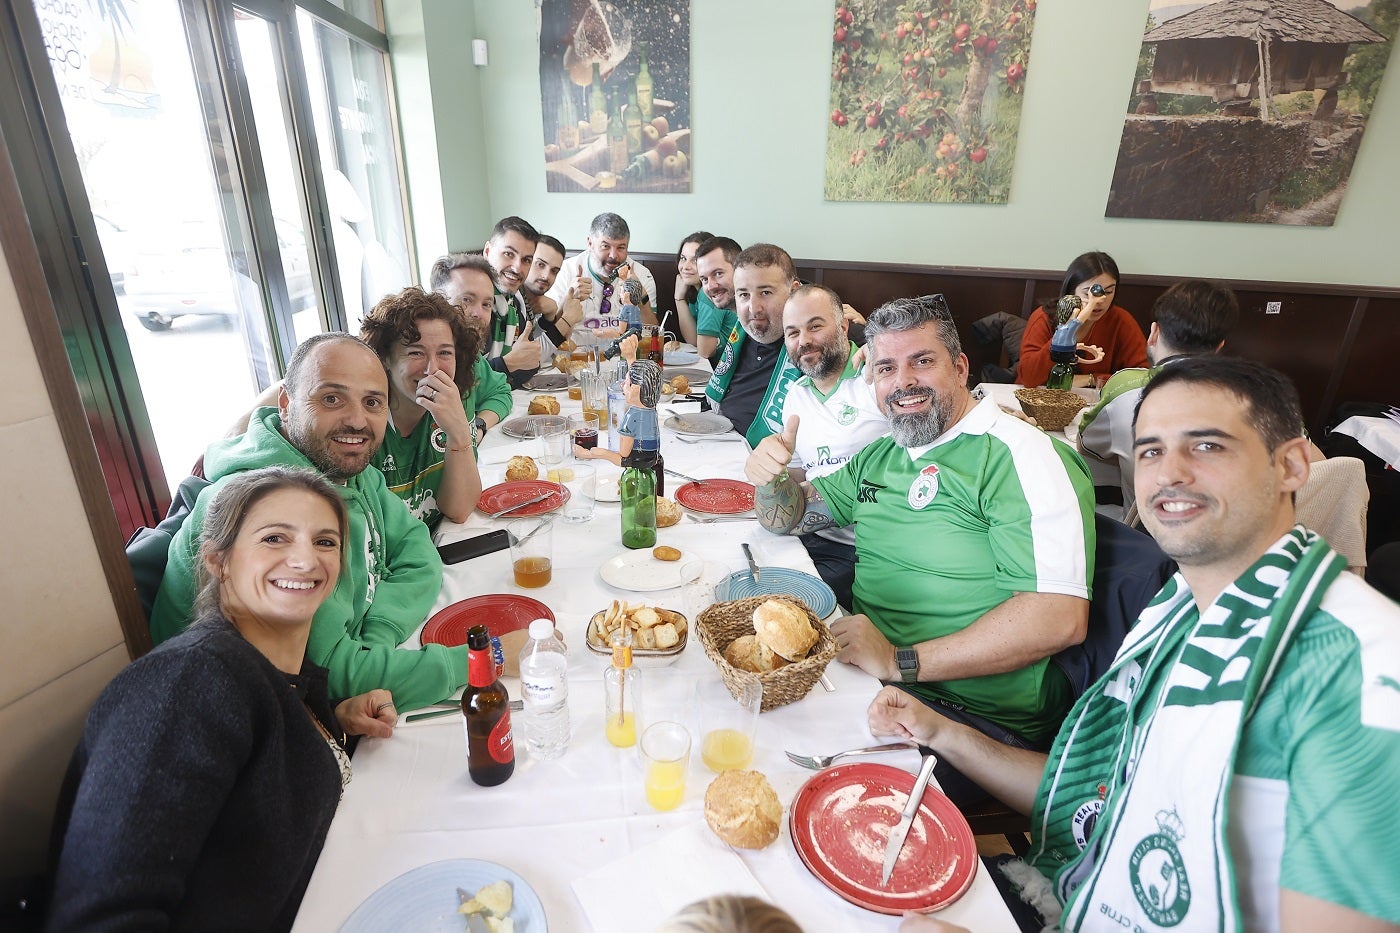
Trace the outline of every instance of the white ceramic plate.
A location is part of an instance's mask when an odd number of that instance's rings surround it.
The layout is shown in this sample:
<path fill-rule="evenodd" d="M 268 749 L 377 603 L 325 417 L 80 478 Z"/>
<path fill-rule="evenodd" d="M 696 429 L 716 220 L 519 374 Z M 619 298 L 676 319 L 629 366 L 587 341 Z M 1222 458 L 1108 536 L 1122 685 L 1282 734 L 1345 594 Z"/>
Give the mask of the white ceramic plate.
<path fill-rule="evenodd" d="M 592 486 L 592 494 L 595 502 L 620 502 L 620 476 L 599 476 L 595 474 Z"/>
<path fill-rule="evenodd" d="M 695 413 L 677 414 L 665 420 L 664 426 L 678 434 L 693 436 L 709 436 L 723 434 L 733 430 L 734 424 L 724 416 L 708 412 L 697 412 Z"/>
<path fill-rule="evenodd" d="M 362 902 L 341 928 L 341 933 L 382 933 L 389 930 L 440 931 L 461 933 L 467 929 L 467 919 L 456 912 L 460 904 L 458 888 L 470 894 L 495 881 L 508 880 L 513 888 L 513 905 L 510 913 L 516 933 L 545 933 L 548 929 L 542 902 L 528 883 L 513 871 L 495 863 L 473 859 L 451 859 L 436 862 L 408 871 L 382 886 Z"/>
<path fill-rule="evenodd" d="M 654 557 L 650 547 L 624 553 L 610 559 L 601 566 L 600 573 L 605 582 L 615 587 L 636 592 L 658 591 L 682 586 L 699 578 L 705 568 L 702 560 L 680 561 L 661 561 Z"/>
<path fill-rule="evenodd" d="M 681 366 L 693 364 L 699 362 L 699 354 L 695 349 L 683 347 L 663 354 L 663 363 L 667 366 Z"/>

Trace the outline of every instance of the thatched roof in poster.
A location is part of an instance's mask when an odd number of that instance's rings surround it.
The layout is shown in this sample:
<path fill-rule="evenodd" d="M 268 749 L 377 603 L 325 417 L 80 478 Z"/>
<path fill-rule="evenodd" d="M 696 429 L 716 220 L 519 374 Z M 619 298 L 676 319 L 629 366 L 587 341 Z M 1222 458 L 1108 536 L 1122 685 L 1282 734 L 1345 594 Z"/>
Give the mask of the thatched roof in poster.
<path fill-rule="evenodd" d="M 1151 43 L 1175 40 L 1237 38 L 1254 41 L 1261 35 L 1275 41 L 1327 44 L 1387 42 L 1387 37 L 1324 0 L 1218 0 L 1170 20 L 1147 33 L 1142 41 Z"/>

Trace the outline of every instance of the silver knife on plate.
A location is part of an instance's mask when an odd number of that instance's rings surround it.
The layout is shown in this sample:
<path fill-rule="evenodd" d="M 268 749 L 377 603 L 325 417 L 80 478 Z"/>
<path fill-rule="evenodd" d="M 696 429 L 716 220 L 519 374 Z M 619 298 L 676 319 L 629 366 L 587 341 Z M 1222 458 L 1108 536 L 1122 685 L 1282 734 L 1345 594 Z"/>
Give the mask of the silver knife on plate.
<path fill-rule="evenodd" d="M 494 519 L 529 505 L 543 501 L 555 494 L 553 490 L 540 495 L 524 500 L 497 512 L 488 514 L 488 518 Z"/>
<path fill-rule="evenodd" d="M 925 752 L 920 771 L 899 821 L 892 830 L 886 847 L 881 882 L 882 887 L 887 885 L 898 857 L 906 840 L 913 818 L 919 807 L 927 784 L 937 763 L 937 757 L 930 752 Z"/>

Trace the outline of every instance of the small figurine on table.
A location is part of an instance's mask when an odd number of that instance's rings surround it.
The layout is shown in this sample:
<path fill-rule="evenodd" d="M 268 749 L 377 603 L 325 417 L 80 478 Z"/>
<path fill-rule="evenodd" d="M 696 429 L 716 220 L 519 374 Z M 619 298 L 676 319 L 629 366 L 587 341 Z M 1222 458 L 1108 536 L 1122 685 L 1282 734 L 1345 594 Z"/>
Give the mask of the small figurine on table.
<path fill-rule="evenodd" d="M 628 406 L 619 425 L 618 452 L 602 448 L 585 449 L 575 444 L 574 453 L 577 459 L 604 458 L 618 466 L 631 462 L 648 465 L 654 461 L 660 450 L 660 435 L 658 418 L 655 409 L 660 395 L 661 375 L 660 367 L 648 360 L 637 361 L 635 339 L 628 339 L 630 346 L 624 349 L 624 357 L 629 363 L 627 379 L 624 389 L 624 397 Z"/>
<path fill-rule="evenodd" d="M 1052 337 L 1051 352 L 1074 352 L 1078 357 L 1079 361 L 1092 364 L 1103 359 L 1105 352 L 1100 346 L 1076 342 L 1078 329 L 1089 320 L 1094 310 L 1093 304 L 1085 304 L 1083 300 L 1075 295 L 1066 295 L 1059 299 L 1057 306 L 1057 315 L 1058 325 Z M 1101 286 L 1095 285 L 1094 288 L 1103 291 Z"/>
<path fill-rule="evenodd" d="M 646 299 L 645 288 L 639 280 L 631 276 L 630 265 L 624 265 L 618 270 L 615 294 L 618 299 L 616 310 L 621 323 L 621 327 L 607 327 L 599 328 L 594 332 L 599 339 L 608 339 L 640 334 L 643 323 L 640 306 Z"/>

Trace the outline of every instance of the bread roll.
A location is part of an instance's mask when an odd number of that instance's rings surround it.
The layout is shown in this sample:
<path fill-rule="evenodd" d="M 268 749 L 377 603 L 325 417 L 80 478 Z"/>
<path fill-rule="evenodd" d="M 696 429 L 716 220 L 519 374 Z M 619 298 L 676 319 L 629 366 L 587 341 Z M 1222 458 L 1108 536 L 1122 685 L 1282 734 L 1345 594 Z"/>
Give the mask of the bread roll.
<path fill-rule="evenodd" d="M 792 604 L 781 600 L 767 600 L 754 610 L 753 619 L 756 634 L 759 640 L 776 654 L 790 661 L 804 659 L 820 637 L 805 612 Z"/>
<path fill-rule="evenodd" d="M 685 394 L 690 392 L 690 385 L 687 377 L 683 375 L 679 375 L 674 377 L 670 380 L 670 384 L 676 393 Z"/>
<path fill-rule="evenodd" d="M 539 414 L 557 415 L 560 411 L 560 406 L 558 400 L 551 396 L 547 395 L 537 395 L 530 401 L 527 413 L 532 415 Z"/>
<path fill-rule="evenodd" d="M 763 644 L 753 635 L 742 635 L 723 650 L 723 657 L 736 669 L 759 674 L 773 671 L 789 663 Z"/>
<path fill-rule="evenodd" d="M 740 848 L 760 849 L 772 843 L 779 835 L 783 809 L 775 792 L 764 775 L 758 771 L 737 770 L 721 773 L 706 789 L 704 809 L 707 825 L 726 843 Z"/>
<path fill-rule="evenodd" d="M 658 497 L 656 501 L 656 524 L 658 528 L 672 526 L 678 523 L 683 515 L 683 510 L 675 501 L 664 497 Z"/>
<path fill-rule="evenodd" d="M 509 481 L 530 480 L 538 479 L 539 471 L 535 462 L 530 456 L 514 456 L 509 460 L 505 473 L 505 479 Z"/>

